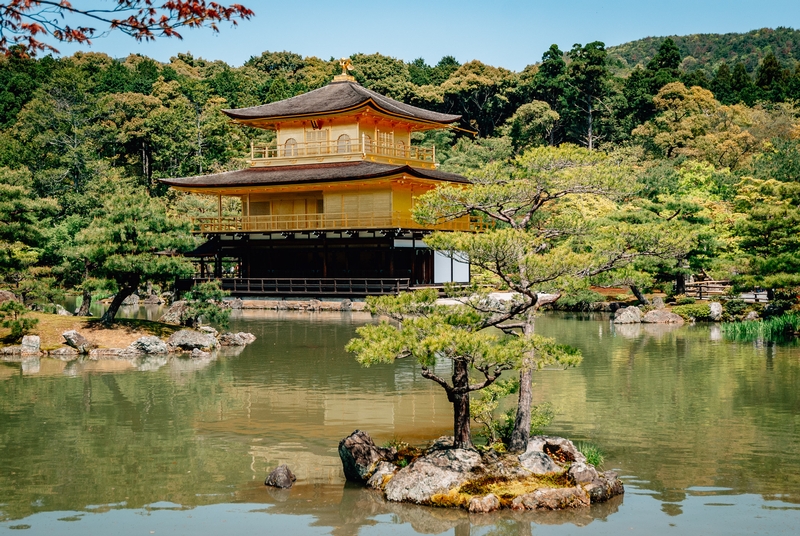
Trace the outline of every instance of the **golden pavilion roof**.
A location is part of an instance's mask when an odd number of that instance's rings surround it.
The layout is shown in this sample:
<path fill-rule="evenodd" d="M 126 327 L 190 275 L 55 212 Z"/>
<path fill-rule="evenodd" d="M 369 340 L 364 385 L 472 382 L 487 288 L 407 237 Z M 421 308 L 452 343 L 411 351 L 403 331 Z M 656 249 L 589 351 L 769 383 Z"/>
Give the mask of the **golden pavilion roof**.
<path fill-rule="evenodd" d="M 335 80 L 329 84 L 318 89 L 283 100 L 253 107 L 223 110 L 226 115 L 239 122 L 246 123 L 256 123 L 260 126 L 289 120 L 319 117 L 358 111 L 367 108 L 373 108 L 376 112 L 402 120 L 418 123 L 429 124 L 431 128 L 441 128 L 459 120 L 461 116 L 430 111 L 397 101 L 368 89 L 351 80 Z"/>

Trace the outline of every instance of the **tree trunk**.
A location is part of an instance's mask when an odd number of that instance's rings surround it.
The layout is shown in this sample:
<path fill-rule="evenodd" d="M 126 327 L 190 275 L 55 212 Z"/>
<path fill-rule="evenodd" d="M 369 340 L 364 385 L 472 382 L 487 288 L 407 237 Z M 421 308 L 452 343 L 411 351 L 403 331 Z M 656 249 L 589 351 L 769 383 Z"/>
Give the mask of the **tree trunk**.
<path fill-rule="evenodd" d="M 509 452 L 524 452 L 527 448 L 528 442 L 530 437 L 531 419 L 532 395 L 532 356 L 529 355 L 524 358 L 520 375 L 520 381 L 518 405 L 514 426 L 508 447 Z M 531 309 L 528 313 L 523 331 L 523 337 L 532 337 L 534 333 L 535 310 Z"/>
<path fill-rule="evenodd" d="M 629 285 L 631 291 L 637 299 L 642 305 L 651 305 L 651 303 L 647 297 L 643 294 L 637 285 Z"/>
<path fill-rule="evenodd" d="M 587 147 L 591 152 L 594 148 L 593 123 L 591 99 L 589 99 L 587 103 L 588 107 L 588 122 L 587 143 Z"/>
<path fill-rule="evenodd" d="M 82 295 L 82 303 L 79 309 L 75 314 L 77 316 L 91 316 L 90 309 L 92 301 L 92 295 L 90 290 L 84 289 Z"/>
<path fill-rule="evenodd" d="M 681 273 L 676 276 L 675 287 L 675 295 L 685 295 L 686 291 L 686 280 L 685 275 Z"/>
<path fill-rule="evenodd" d="M 119 309 L 125 299 L 131 295 L 138 289 L 139 281 L 139 277 L 136 277 L 126 284 L 121 286 L 108 308 L 101 318 L 103 324 L 108 325 L 112 324 Z"/>
<path fill-rule="evenodd" d="M 456 359 L 454 362 L 454 369 L 452 378 L 453 382 L 453 392 L 449 393 L 449 398 L 453 405 L 454 415 L 454 448 L 465 449 L 473 449 L 470 430 L 470 401 L 468 389 L 469 383 L 468 365 L 466 361 L 461 359 Z"/>

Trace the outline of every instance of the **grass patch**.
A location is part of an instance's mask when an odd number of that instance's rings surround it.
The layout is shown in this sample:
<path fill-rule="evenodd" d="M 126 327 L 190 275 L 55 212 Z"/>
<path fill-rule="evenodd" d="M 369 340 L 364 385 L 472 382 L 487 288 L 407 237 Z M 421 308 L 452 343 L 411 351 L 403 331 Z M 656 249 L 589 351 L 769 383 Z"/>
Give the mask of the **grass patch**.
<path fill-rule="evenodd" d="M 526 478 L 511 478 L 495 476 L 487 476 L 468 481 L 457 489 L 453 489 L 445 494 L 437 494 L 431 497 L 431 505 L 439 507 L 456 507 L 467 508 L 471 499 L 475 497 L 481 497 L 491 493 L 498 497 L 502 506 L 506 508 L 510 507 L 513 499 L 519 496 L 531 493 L 540 488 L 564 488 L 573 486 L 566 471 L 565 471 L 560 473 L 551 473 L 543 475 L 532 475 Z"/>
<path fill-rule="evenodd" d="M 761 340 L 768 342 L 788 342 L 796 338 L 800 329 L 800 313 L 786 313 L 780 316 L 768 318 L 763 320 L 727 323 L 722 323 L 722 332 L 726 337 L 735 341 L 746 342 Z"/>
<path fill-rule="evenodd" d="M 598 446 L 592 443 L 586 442 L 577 442 L 575 445 L 578 450 L 586 457 L 588 463 L 594 466 L 598 469 L 600 469 L 604 461 L 604 454 Z"/>
<path fill-rule="evenodd" d="M 142 336 L 153 335 L 163 338 L 167 338 L 182 327 L 141 319 L 119 319 L 110 327 L 106 327 L 96 318 L 92 318 L 56 315 L 36 312 L 32 312 L 27 315 L 40 321 L 28 334 L 40 336 L 42 350 L 51 350 L 64 346 L 63 331 L 75 330 L 102 348 L 123 348 Z M 0 339 L 5 342 L 11 330 L 0 328 Z"/>

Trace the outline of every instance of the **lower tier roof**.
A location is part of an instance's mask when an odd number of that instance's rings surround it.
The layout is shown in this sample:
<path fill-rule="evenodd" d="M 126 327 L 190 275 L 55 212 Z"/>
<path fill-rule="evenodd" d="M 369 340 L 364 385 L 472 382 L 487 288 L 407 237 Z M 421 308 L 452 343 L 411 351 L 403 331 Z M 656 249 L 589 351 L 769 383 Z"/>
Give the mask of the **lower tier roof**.
<path fill-rule="evenodd" d="M 263 186 L 370 179 L 381 178 L 402 174 L 423 179 L 462 183 L 469 183 L 468 179 L 462 176 L 433 169 L 425 169 L 408 166 L 359 161 L 352 162 L 274 167 L 253 167 L 240 170 L 193 177 L 158 179 L 164 184 L 181 189 L 192 189 L 249 186 Z"/>

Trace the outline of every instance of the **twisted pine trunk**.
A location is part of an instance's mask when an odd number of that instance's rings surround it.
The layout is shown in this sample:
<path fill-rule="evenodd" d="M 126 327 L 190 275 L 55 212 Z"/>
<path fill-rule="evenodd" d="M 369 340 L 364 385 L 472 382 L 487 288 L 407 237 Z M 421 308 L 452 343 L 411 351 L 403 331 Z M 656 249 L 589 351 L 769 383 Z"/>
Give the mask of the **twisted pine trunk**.
<path fill-rule="evenodd" d="M 527 355 L 523 360 L 523 367 L 520 373 L 520 381 L 518 405 L 514 426 L 508 447 L 509 452 L 524 452 L 527 448 L 528 442 L 530 438 L 532 398 L 532 374 L 533 356 Z M 534 333 L 534 312 L 528 314 L 523 330 L 523 337 L 532 337 Z"/>
<path fill-rule="evenodd" d="M 470 409 L 468 365 L 466 361 L 461 359 L 454 359 L 454 370 L 452 378 L 453 382 L 453 389 L 448 392 L 448 399 L 453 404 L 454 420 L 454 448 L 467 449 L 474 449 L 471 439 L 470 420 Z"/>
<path fill-rule="evenodd" d="M 135 292 L 138 288 L 140 281 L 140 276 L 135 276 L 124 285 L 120 287 L 117 293 L 106 311 L 101 318 L 102 323 L 106 325 L 112 324 L 118 311 L 124 300 Z"/>
<path fill-rule="evenodd" d="M 90 309 L 92 301 L 92 293 L 88 290 L 84 289 L 82 295 L 82 301 L 81 305 L 79 309 L 75 314 L 77 316 L 90 316 Z"/>
<path fill-rule="evenodd" d="M 642 293 L 640 288 L 636 285 L 629 285 L 631 291 L 637 299 L 642 305 L 651 305 L 650 300 Z"/>

